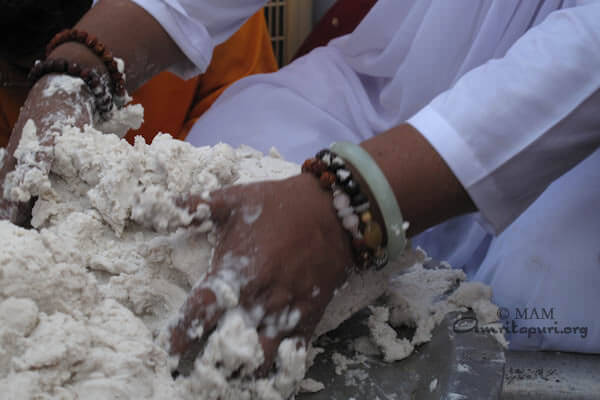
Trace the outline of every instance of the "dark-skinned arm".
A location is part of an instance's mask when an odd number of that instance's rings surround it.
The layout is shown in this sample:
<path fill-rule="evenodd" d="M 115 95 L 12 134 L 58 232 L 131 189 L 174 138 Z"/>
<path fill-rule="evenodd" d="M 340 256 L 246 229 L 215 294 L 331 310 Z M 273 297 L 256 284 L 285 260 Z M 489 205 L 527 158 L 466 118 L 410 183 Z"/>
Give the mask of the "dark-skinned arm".
<path fill-rule="evenodd" d="M 241 287 L 239 305 L 249 311 L 258 305 L 264 308 L 266 317 L 276 317 L 284 308 L 297 309 L 302 313 L 299 323 L 289 331 L 283 331 L 274 337 L 268 335 L 264 320 L 258 323 L 257 329 L 265 356 L 265 362 L 258 374 L 264 374 L 271 369 L 280 341 L 287 337 L 301 338 L 308 342 L 336 288 L 343 284 L 354 262 L 348 234 L 344 230 L 332 205 L 331 192 L 323 189 L 318 180 L 310 174 L 302 174 L 285 180 L 230 187 L 212 193 L 210 205 L 219 240 L 214 255 L 211 272 L 204 282 L 193 289 L 182 309 L 183 316 L 171 330 L 170 352 L 188 360 L 194 358 L 208 336 L 217 325 L 225 310 L 209 311 L 218 299 L 210 288 L 210 282 L 221 270 L 231 268 L 225 257 L 245 257 L 250 263 L 241 272 L 249 277 L 248 284 Z M 406 123 L 362 143 L 383 171 L 392 187 L 406 221 L 410 222 L 409 237 L 449 218 L 475 210 L 475 206 L 458 180 L 443 160 L 417 130 Z M 248 224 L 242 218 L 247 207 L 261 207 L 262 213 L 254 223 Z M 188 336 L 189 328 L 200 322 L 204 326 L 204 336 L 198 339 Z M 188 205 L 193 210 L 201 199 L 197 199 Z M 315 288 L 320 289 L 315 297 Z"/>
<path fill-rule="evenodd" d="M 85 15 L 75 27 L 99 38 L 114 55 L 124 60 L 127 90 L 132 92 L 155 75 L 173 65 L 187 59 L 156 20 L 142 8 L 132 2 L 125 0 L 102 0 Z M 13 155 L 20 141 L 25 123 L 31 118 L 35 124 L 41 141 L 49 140 L 44 136 L 53 124 L 53 119 L 45 117 L 59 111 L 63 115 L 76 115 L 75 110 L 84 103 L 93 104 L 93 98 L 88 90 L 83 90 L 77 94 L 56 93 L 53 97 L 44 97 L 43 92 L 55 74 L 50 74 L 42 77 L 31 89 L 13 130 L 7 149 L 7 153 L 4 164 L 0 172 L 0 183 L 4 183 L 7 174 L 14 170 L 16 161 Z M 49 55 L 49 59 L 64 58 L 85 67 L 96 69 L 101 74 L 106 73 L 106 68 L 100 59 L 84 45 L 72 41 L 59 46 Z M 0 196 L 0 219 L 9 219 L 22 226 L 27 223 L 31 209 L 31 203 L 13 203 Z M 84 113 L 74 122 L 79 126 L 92 123 L 88 116 Z M 49 167 L 51 160 L 45 160 Z"/>
<path fill-rule="evenodd" d="M 466 191 L 445 162 L 430 144 L 415 128 L 408 124 L 403 124 L 364 142 L 361 145 L 374 159 L 390 183 L 402 212 L 404 219 L 410 223 L 408 235 L 413 236 L 452 217 L 471 212 L 476 211 L 476 207 Z"/>

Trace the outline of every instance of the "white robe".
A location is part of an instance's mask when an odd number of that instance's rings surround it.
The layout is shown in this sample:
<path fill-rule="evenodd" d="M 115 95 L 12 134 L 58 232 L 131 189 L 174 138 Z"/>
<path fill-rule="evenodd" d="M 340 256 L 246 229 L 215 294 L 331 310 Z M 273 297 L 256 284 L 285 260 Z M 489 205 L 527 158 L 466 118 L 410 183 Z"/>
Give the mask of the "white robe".
<path fill-rule="evenodd" d="M 465 1 L 379 0 L 354 32 L 317 49 L 274 74 L 250 76 L 231 86 L 196 124 L 186 140 L 195 145 L 214 144 L 221 141 L 235 145 L 248 144 L 264 151 L 275 145 L 287 159 L 300 161 L 337 140 L 359 142 L 408 120 L 434 146 L 472 197 L 480 212 L 478 216 L 465 216 L 433 229 L 417 238 L 434 256 L 447 258 L 459 266 L 467 266 L 472 278 L 492 285 L 495 300 L 509 315 L 508 325 L 517 324 L 517 333 L 507 335 L 514 348 L 526 348 L 600 352 L 600 325 L 596 309 L 600 304 L 600 149 L 600 2 L 581 1 L 497 0 Z M 224 40 L 263 3 L 257 0 L 134 0 L 158 19 L 190 60 L 172 69 L 185 76 L 206 68 L 214 45 Z M 542 333 L 519 333 L 520 327 L 548 327 L 578 327 L 578 334 Z M 554 320 L 523 319 L 524 308 L 535 309 L 538 316 L 552 316 Z M 498 235 L 492 238 L 478 222 Z"/>

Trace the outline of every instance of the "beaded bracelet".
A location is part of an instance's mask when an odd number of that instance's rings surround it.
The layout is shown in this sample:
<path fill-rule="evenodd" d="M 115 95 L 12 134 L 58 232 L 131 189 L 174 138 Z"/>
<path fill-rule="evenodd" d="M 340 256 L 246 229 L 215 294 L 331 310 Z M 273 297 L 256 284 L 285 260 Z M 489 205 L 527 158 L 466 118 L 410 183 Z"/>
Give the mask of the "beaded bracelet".
<path fill-rule="evenodd" d="M 52 60 L 36 61 L 28 76 L 30 81 L 35 82 L 44 75 L 52 73 L 59 73 L 81 78 L 86 84 L 95 98 L 95 107 L 100 116 L 106 119 L 112 108 L 112 96 L 107 84 L 96 71 L 90 68 L 82 68 L 77 63 L 69 62 L 65 59 L 50 59 Z"/>
<path fill-rule="evenodd" d="M 102 118 L 107 119 L 110 115 L 114 103 L 117 108 L 123 107 L 129 99 L 125 86 L 125 77 L 112 53 L 95 37 L 86 32 L 73 29 L 68 29 L 56 34 L 46 47 L 46 57 L 59 45 L 69 42 L 77 42 L 86 46 L 99 58 L 107 68 L 108 77 L 101 76 L 96 70 L 89 68 L 83 68 L 76 63 L 63 59 L 47 59 L 43 61 L 37 60 L 30 72 L 29 79 L 34 82 L 44 75 L 50 73 L 62 73 L 83 79 L 86 84 L 95 96 L 95 107 Z"/>
<path fill-rule="evenodd" d="M 314 174 L 319 180 L 322 187 L 333 191 L 333 204 L 344 228 L 352 235 L 352 246 L 359 268 L 373 267 L 377 269 L 383 268 L 388 263 L 388 255 L 386 250 L 383 246 L 383 235 L 381 227 L 372 217 L 369 200 L 365 194 L 361 192 L 359 183 L 353 177 L 351 172 L 346 168 L 344 160 L 332 151 L 325 149 L 316 154 L 314 158 L 307 159 L 302 166 L 302 172 Z"/>
<path fill-rule="evenodd" d="M 356 172 L 359 173 L 377 206 L 385 224 L 386 248 L 387 253 L 390 260 L 394 260 L 401 255 L 406 246 L 405 225 L 403 217 L 395 195 L 386 177 L 368 152 L 358 145 L 348 142 L 336 142 L 331 146 L 331 150 L 337 154 L 353 166 Z"/>
<path fill-rule="evenodd" d="M 87 33 L 87 32 L 74 29 L 67 29 L 56 34 L 46 47 L 46 58 L 55 49 L 60 45 L 69 42 L 77 42 L 87 47 L 99 58 L 100 58 L 106 67 L 111 81 L 111 88 L 114 95 L 114 100 L 117 107 L 121 107 L 126 103 L 127 93 L 125 87 L 125 76 L 119 69 L 118 64 L 113 55 L 96 37 Z"/>

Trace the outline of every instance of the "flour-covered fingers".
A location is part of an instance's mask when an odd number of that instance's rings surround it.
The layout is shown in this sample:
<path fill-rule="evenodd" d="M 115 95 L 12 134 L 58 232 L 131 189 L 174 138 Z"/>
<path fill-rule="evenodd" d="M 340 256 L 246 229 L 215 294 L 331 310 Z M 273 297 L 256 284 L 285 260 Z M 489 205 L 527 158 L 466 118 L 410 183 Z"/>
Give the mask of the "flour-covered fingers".
<path fill-rule="evenodd" d="M 175 206 L 188 213 L 192 224 L 200 224 L 205 223 L 208 219 L 217 226 L 223 224 L 231 215 L 233 210 L 232 197 L 226 194 L 224 190 L 220 190 L 200 195 L 191 195 L 179 197 L 174 200 Z"/>
<path fill-rule="evenodd" d="M 307 348 L 308 341 L 304 338 L 300 336 L 288 335 L 282 335 L 276 338 L 269 338 L 265 336 L 259 336 L 264 355 L 264 363 L 255 373 L 256 377 L 263 378 L 274 379 L 275 387 L 287 398 L 295 392 L 298 383 L 304 378 L 306 370 L 308 353 Z"/>
<path fill-rule="evenodd" d="M 213 331 L 224 313 L 228 310 L 238 307 L 240 300 L 240 292 L 248 281 L 243 272 L 250 261 L 247 257 L 236 257 L 229 252 L 213 263 L 213 270 L 194 287 L 181 309 L 181 319 L 171 328 L 170 353 L 182 357 L 187 360 L 193 360 L 201 349 L 204 342 Z"/>
<path fill-rule="evenodd" d="M 259 334 L 259 340 L 263 351 L 264 357 L 264 361 L 260 368 L 256 372 L 257 377 L 261 378 L 266 377 L 272 372 L 275 366 L 274 364 L 276 357 L 279 345 L 286 336 L 282 334 L 274 337 L 270 337 L 265 334 Z"/>
<path fill-rule="evenodd" d="M 259 376 L 266 376 L 275 367 L 280 345 L 285 340 L 291 338 L 302 338 L 304 343 L 308 343 L 310 339 L 315 326 L 309 310 L 300 308 L 295 303 L 280 308 L 276 311 L 266 314 L 258 328 L 260 342 L 263 348 L 264 356 L 264 362 L 258 373 Z"/>
<path fill-rule="evenodd" d="M 205 286 L 196 286 L 189 295 L 181 309 L 182 316 L 170 327 L 169 350 L 171 355 L 179 356 L 180 360 L 178 368 L 180 373 L 185 373 L 185 364 L 193 365 L 193 361 L 201 350 L 203 343 L 208 335 L 213 331 L 223 312 L 222 308 L 218 304 L 217 296 L 213 290 Z"/>
<path fill-rule="evenodd" d="M 211 218 L 216 224 L 222 224 L 230 218 L 237 205 L 237 196 L 231 193 L 232 188 L 228 188 L 212 192 L 208 195 L 207 203 L 210 208 Z"/>

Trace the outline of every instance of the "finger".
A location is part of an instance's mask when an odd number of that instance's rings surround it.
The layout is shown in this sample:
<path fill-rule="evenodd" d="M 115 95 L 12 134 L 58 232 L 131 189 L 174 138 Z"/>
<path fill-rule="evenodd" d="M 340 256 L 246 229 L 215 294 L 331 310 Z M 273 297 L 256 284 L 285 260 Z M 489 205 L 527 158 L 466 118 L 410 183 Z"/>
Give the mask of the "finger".
<path fill-rule="evenodd" d="M 199 286 L 192 290 L 181 309 L 182 316 L 174 325 L 170 327 L 170 342 L 169 353 L 180 357 L 180 366 L 184 365 L 188 362 L 192 367 L 193 361 L 201 350 L 205 341 L 208 336 L 214 329 L 223 312 L 217 303 L 217 299 L 213 291 L 205 286 Z M 180 372 L 185 374 L 185 370 Z"/>
<path fill-rule="evenodd" d="M 211 218 L 216 224 L 221 224 L 228 220 L 232 214 L 232 212 L 236 207 L 238 197 L 235 194 L 233 187 L 215 191 L 210 193 L 207 203 L 209 205 L 211 212 Z"/>
<path fill-rule="evenodd" d="M 278 335 L 275 337 L 270 337 L 265 334 L 259 334 L 259 340 L 263 350 L 264 357 L 264 361 L 261 367 L 256 372 L 258 378 L 263 378 L 267 376 L 271 373 L 274 368 L 274 364 L 276 356 L 278 351 L 279 345 L 284 338 L 284 335 Z"/>
<path fill-rule="evenodd" d="M 280 347 L 285 340 L 288 339 L 292 340 L 291 344 L 295 346 L 296 350 L 303 348 L 306 350 L 306 344 L 310 342 L 303 336 L 292 333 L 282 334 L 275 337 L 271 337 L 264 335 L 259 335 L 259 340 L 263 349 L 264 358 L 264 362 L 261 367 L 257 370 L 256 374 L 258 378 L 264 378 L 274 373 L 277 368 L 286 368 L 285 361 L 280 359 L 278 358 Z M 283 365 L 278 363 L 283 361 Z"/>
<path fill-rule="evenodd" d="M 288 298 L 280 293 L 271 295 L 267 303 L 267 308 L 270 312 L 262 320 L 258 328 L 259 338 L 263 351 L 264 357 L 264 361 L 257 373 L 260 377 L 268 375 L 272 371 L 277 355 L 279 346 L 282 340 L 295 334 L 299 326 L 301 319 L 301 313 L 296 307 L 290 307 L 291 303 Z"/>
<path fill-rule="evenodd" d="M 207 206 L 210 210 L 210 217 L 212 221 L 217 224 L 225 222 L 230 216 L 232 211 L 232 207 L 230 202 L 231 196 L 223 194 L 221 189 L 210 193 L 208 196 L 193 195 L 185 197 L 179 197 L 175 199 L 175 204 L 176 206 L 186 210 L 192 215 L 196 214 L 199 209 Z M 204 222 L 204 218 L 201 219 L 203 220 L 195 221 L 200 223 Z"/>

